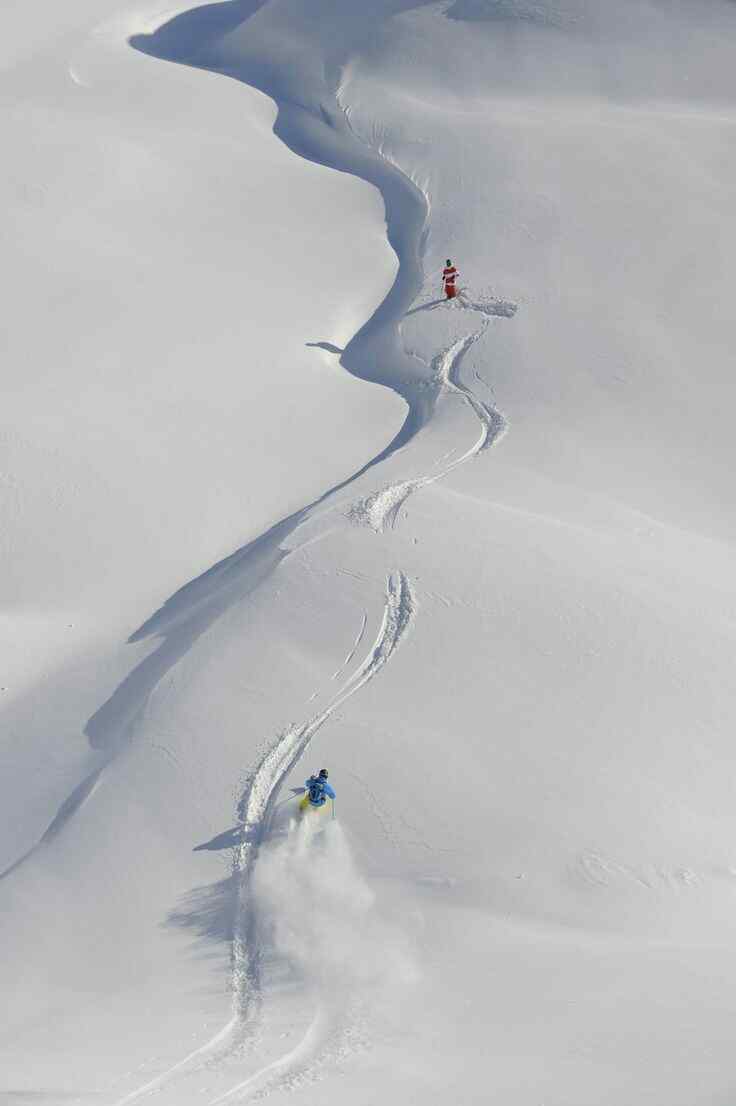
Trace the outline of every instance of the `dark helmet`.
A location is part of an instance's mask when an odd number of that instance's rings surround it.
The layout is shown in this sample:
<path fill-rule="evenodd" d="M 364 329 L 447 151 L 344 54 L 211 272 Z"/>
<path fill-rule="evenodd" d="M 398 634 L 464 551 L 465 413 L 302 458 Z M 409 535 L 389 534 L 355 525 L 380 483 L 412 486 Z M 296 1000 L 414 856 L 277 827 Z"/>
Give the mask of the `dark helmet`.
<path fill-rule="evenodd" d="M 323 779 L 327 779 L 328 777 L 328 773 L 327 769 L 321 769 L 319 773 L 319 778 Z"/>
<path fill-rule="evenodd" d="M 447 259 L 446 262 L 446 264 L 448 267 L 452 265 L 451 259 Z"/>

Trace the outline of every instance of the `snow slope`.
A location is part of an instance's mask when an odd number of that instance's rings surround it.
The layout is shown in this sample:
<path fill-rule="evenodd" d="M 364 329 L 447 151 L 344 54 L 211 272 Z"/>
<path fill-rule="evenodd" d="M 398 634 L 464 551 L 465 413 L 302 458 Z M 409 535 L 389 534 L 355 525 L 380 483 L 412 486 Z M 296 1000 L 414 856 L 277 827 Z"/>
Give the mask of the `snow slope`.
<path fill-rule="evenodd" d="M 677 3 L 489 0 L 375 4 L 243 0 L 180 13 L 84 7 L 41 28 L 20 10 L 3 66 L 3 111 L 16 171 L 8 271 L 14 275 L 8 371 L 7 642 L 14 643 L 4 753 L 3 994 L 1 1089 L 7 1101 L 284 1102 L 446 1102 L 557 1106 L 730 1103 L 735 875 L 730 686 L 734 636 L 731 323 L 734 84 L 731 47 L 736 11 L 726 0 Z M 318 762 L 330 765 L 340 818 L 315 837 L 290 825 L 290 792 Z M 456 304 L 439 302 L 439 269 L 448 253 L 459 264 L 465 291 Z M 66 351 L 62 373 L 43 372 L 53 351 Z M 34 328 L 38 288 L 47 307 L 45 326 Z M 54 178 L 33 209 L 31 182 Z"/>

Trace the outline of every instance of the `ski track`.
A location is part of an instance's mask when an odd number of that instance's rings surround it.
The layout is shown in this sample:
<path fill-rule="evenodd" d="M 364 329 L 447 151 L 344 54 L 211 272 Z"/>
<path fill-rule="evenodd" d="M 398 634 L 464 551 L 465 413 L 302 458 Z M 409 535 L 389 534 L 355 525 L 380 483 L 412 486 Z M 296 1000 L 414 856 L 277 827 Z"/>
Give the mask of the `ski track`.
<path fill-rule="evenodd" d="M 176 1076 L 180 1074 L 188 1074 L 192 1069 L 192 1065 L 197 1061 L 202 1061 L 221 1052 L 231 1039 L 238 1023 L 237 1017 L 233 1016 L 220 1032 L 204 1045 L 198 1048 L 161 1074 L 116 1102 L 114 1106 L 127 1106 L 145 1096 L 160 1090 Z"/>
<path fill-rule="evenodd" d="M 233 873 L 238 887 L 231 957 L 233 1013 L 229 1022 L 215 1037 L 155 1078 L 117 1102 L 114 1106 L 125 1106 L 162 1088 L 177 1076 L 189 1074 L 210 1060 L 223 1061 L 243 1046 L 260 1010 L 262 1001 L 260 952 L 256 935 L 258 920 L 250 901 L 251 879 L 261 846 L 267 837 L 282 785 L 289 774 L 308 748 L 313 737 L 329 718 L 357 692 L 375 677 L 393 656 L 412 625 L 416 611 L 416 601 L 409 580 L 402 571 L 396 571 L 388 579 L 382 623 L 372 649 L 323 710 L 301 725 L 293 726 L 281 734 L 253 771 L 238 805 L 242 836 L 233 856 Z M 302 1043 L 286 1056 L 271 1063 L 214 1101 L 219 1103 L 257 1090 L 276 1075 L 287 1075 L 321 1047 L 333 1026 L 327 1011 L 320 1007 Z M 363 637 L 365 622 L 358 639 Z"/>
<path fill-rule="evenodd" d="M 352 505 L 348 517 L 356 523 L 366 525 L 379 534 L 388 527 L 395 528 L 401 508 L 413 493 L 444 478 L 457 468 L 497 442 L 507 429 L 506 420 L 497 409 L 481 401 L 462 380 L 460 374 L 461 363 L 468 351 L 486 332 L 489 324 L 486 320 L 479 330 L 460 338 L 436 357 L 432 363 L 433 373 L 439 392 L 458 396 L 472 409 L 480 424 L 480 435 L 476 442 L 460 456 L 437 472 L 409 480 L 391 484 Z M 466 304 L 472 310 L 476 310 L 476 304 Z"/>
<path fill-rule="evenodd" d="M 490 318 L 494 317 L 513 318 L 518 310 L 518 305 L 512 301 L 503 300 L 493 297 L 486 300 L 470 300 L 467 295 L 467 288 L 462 287 L 457 293 L 454 302 Z M 436 299 L 421 303 L 405 313 L 407 317 L 426 311 L 432 311 L 452 306 L 453 301 L 448 301 L 446 297 Z M 436 276 L 436 272 L 430 276 Z"/>
<path fill-rule="evenodd" d="M 353 659 L 362 641 L 367 625 L 367 613 L 364 612 L 361 627 L 352 649 L 347 656 L 340 667 L 333 673 L 332 678 L 333 681 L 339 678 Z"/>
<path fill-rule="evenodd" d="M 233 945 L 233 981 L 235 1016 L 243 1027 L 247 1025 L 252 1008 L 260 1005 L 261 995 L 259 944 L 253 939 L 257 923 L 250 906 L 249 886 L 260 846 L 267 835 L 282 784 L 295 765 L 305 753 L 317 731 L 345 702 L 377 675 L 392 657 L 413 622 L 416 610 L 416 602 L 408 579 L 400 570 L 389 577 L 382 623 L 375 643 L 367 657 L 322 711 L 300 726 L 292 727 L 280 736 L 258 766 L 241 800 L 239 810 L 243 826 L 243 840 L 235 853 L 234 869 L 239 885 L 236 930 Z M 228 1093 L 228 1097 L 253 1085 L 260 1075 L 251 1077 Z M 302 1058 L 302 1049 L 297 1049 L 299 1062 Z M 315 1036 L 313 1026 L 307 1036 Z M 283 1069 L 280 1062 L 273 1068 Z"/>
<path fill-rule="evenodd" d="M 309 1061 L 319 1050 L 330 1028 L 329 1019 L 323 1007 L 319 1007 L 303 1039 L 289 1052 L 273 1061 L 224 1094 L 211 1101 L 209 1106 L 237 1100 L 241 1101 L 263 1090 L 274 1078 L 286 1081 L 290 1075 L 307 1065 Z"/>

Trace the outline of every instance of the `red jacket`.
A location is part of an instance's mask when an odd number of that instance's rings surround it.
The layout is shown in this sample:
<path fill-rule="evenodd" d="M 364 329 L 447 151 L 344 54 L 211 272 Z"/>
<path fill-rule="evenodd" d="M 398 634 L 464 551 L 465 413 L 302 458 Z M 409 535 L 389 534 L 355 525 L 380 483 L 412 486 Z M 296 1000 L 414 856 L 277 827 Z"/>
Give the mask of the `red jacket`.
<path fill-rule="evenodd" d="M 458 275 L 458 271 L 454 265 L 449 267 L 445 267 L 443 271 L 443 282 L 445 286 L 454 286 L 456 278 Z"/>

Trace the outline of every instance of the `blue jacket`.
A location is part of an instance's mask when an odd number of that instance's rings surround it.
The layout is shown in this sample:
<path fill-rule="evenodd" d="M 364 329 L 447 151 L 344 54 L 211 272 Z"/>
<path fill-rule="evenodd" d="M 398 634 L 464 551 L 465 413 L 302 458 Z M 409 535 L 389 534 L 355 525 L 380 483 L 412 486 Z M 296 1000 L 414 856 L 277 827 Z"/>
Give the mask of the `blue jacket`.
<path fill-rule="evenodd" d="M 320 806 L 324 805 L 328 797 L 334 800 L 336 796 L 334 790 L 327 781 L 322 778 L 312 776 L 304 782 L 311 805 Z"/>

